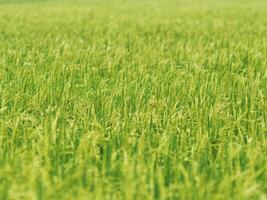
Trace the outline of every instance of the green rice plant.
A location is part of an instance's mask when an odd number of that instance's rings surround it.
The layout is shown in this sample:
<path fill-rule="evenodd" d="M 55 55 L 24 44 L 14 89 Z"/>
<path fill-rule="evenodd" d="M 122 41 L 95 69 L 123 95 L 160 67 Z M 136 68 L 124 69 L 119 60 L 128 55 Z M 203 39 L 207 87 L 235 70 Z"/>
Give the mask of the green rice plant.
<path fill-rule="evenodd" d="M 39 200 L 52 199 L 109 199 L 224 200 L 267 200 L 267 99 L 267 2 L 262 0 L 217 1 L 205 0 L 154 0 L 114 0 L 108 1 L 80 0 L 74 1 L 68 0 L 0 1 L 0 200 L 35 199 Z"/>

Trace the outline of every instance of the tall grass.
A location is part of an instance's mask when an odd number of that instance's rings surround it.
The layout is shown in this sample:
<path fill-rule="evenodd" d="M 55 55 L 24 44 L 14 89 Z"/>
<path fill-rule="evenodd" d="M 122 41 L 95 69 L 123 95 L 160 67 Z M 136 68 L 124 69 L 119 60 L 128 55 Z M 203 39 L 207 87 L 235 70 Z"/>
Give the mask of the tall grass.
<path fill-rule="evenodd" d="M 136 0 L 120 1 L 39 1 L 19 3 L 11 2 L 0 4 L 0 199 L 153 199 L 204 200 L 231 199 L 238 200 L 267 199 L 267 129 L 266 125 L 267 103 L 267 2 L 258 0 L 233 2 L 229 1 L 177 1 L 173 0 L 141 1 Z"/>

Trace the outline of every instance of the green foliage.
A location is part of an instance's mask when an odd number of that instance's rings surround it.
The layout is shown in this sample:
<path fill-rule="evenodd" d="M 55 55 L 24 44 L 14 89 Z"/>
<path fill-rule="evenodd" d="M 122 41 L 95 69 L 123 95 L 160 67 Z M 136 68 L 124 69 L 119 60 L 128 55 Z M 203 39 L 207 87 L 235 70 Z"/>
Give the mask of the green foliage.
<path fill-rule="evenodd" d="M 130 0 L 96 1 L 40 1 L 26 1 L 22 4 L 8 1 L 0 5 L 0 199 L 113 199 L 220 200 L 228 199 L 237 200 L 267 199 L 267 129 L 266 125 L 267 109 L 267 3 L 261 0 L 232 2 L 227 0 L 221 1 Z"/>

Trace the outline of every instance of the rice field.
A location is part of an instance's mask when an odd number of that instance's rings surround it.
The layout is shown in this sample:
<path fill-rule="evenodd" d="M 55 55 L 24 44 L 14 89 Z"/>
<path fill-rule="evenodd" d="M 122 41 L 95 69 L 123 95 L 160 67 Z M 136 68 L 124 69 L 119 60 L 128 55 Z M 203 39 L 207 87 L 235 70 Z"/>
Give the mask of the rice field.
<path fill-rule="evenodd" d="M 267 200 L 267 1 L 262 0 L 95 0 L 0 0 L 0 200 L 105 200 Z"/>

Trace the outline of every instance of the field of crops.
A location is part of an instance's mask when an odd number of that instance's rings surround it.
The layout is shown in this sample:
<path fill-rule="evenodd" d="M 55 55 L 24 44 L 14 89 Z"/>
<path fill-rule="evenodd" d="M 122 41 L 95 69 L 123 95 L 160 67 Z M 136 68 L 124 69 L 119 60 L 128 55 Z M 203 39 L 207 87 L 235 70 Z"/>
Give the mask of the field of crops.
<path fill-rule="evenodd" d="M 102 0 L 56 0 L 0 0 L 0 200 L 75 200 L 100 200 L 104 199 L 133 200 L 267 200 L 267 1 L 263 0 Z"/>

